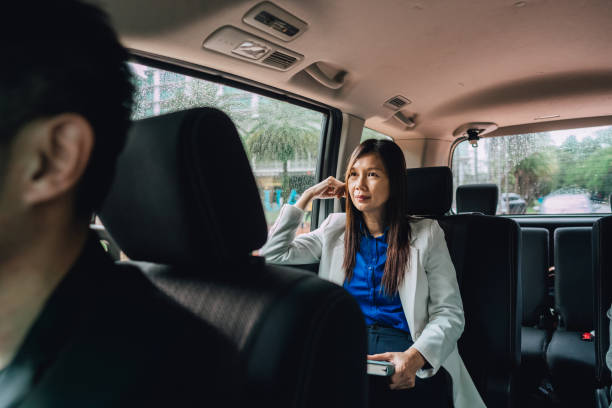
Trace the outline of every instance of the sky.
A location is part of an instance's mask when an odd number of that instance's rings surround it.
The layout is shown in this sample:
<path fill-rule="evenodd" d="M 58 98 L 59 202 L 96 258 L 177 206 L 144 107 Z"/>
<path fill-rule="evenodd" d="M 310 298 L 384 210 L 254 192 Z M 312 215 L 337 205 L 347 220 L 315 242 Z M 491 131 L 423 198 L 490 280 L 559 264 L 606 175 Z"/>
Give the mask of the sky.
<path fill-rule="evenodd" d="M 599 130 L 608 128 L 610 126 L 602 126 L 598 127 L 593 127 L 577 129 L 562 130 L 550 132 L 554 143 L 559 147 L 570 135 L 575 135 L 578 141 L 581 141 L 585 138 L 589 136 L 594 136 L 597 131 Z"/>

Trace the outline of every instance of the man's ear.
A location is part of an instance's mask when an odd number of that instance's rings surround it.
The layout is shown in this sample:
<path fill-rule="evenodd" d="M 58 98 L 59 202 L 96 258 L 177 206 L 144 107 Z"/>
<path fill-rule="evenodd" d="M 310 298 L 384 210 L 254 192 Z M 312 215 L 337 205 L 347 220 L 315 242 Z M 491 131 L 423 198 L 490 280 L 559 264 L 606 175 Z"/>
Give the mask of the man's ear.
<path fill-rule="evenodd" d="M 35 125 L 29 129 L 27 162 L 25 176 L 25 189 L 22 194 L 26 205 L 32 206 L 54 200 L 76 187 L 86 168 L 94 145 L 94 136 L 92 127 L 84 117 L 78 114 L 66 113 L 37 121 Z"/>

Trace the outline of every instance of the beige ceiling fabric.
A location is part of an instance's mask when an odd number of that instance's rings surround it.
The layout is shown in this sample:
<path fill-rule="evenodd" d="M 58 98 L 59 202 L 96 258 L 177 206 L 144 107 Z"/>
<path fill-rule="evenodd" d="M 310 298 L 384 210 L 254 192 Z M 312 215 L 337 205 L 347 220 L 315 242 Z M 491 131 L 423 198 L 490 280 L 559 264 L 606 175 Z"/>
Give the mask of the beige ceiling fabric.
<path fill-rule="evenodd" d="M 244 23 L 242 18 L 258 1 L 219 0 L 202 2 L 193 0 L 161 1 L 133 1 L 107 0 L 106 5 L 126 45 L 133 49 L 176 59 L 224 72 L 321 102 L 366 120 L 366 126 L 398 139 L 423 138 L 452 138 L 452 131 L 463 123 L 477 121 L 496 122 L 500 127 L 540 125 L 534 118 L 559 115 L 553 121 L 606 116 L 612 124 L 612 8 L 609 0 L 506 1 L 502 0 L 445 1 L 439 0 L 413 1 L 380 0 L 375 2 L 350 0 L 273 1 L 280 7 L 306 23 L 308 29 L 292 42 L 286 42 Z M 201 44 L 211 33 L 225 25 L 230 25 L 300 54 L 305 58 L 285 73 L 203 49 Z M 346 71 L 345 84 L 338 89 L 330 89 L 308 75 L 303 69 L 315 63 L 323 63 Z M 412 102 L 401 109 L 402 115 L 413 119 L 417 126 L 409 130 L 391 116 L 398 112 L 382 105 L 396 95 L 403 95 Z"/>

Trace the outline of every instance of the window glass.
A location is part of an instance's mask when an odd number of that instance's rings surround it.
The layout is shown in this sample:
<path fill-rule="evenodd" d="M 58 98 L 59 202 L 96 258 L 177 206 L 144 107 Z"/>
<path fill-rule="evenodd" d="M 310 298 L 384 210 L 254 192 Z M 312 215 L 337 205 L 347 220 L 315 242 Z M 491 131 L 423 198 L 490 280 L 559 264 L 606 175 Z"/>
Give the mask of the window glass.
<path fill-rule="evenodd" d="M 498 185 L 500 193 L 497 214 L 557 214 L 610 213 L 610 196 L 612 192 L 612 126 L 607 126 L 486 138 L 480 138 L 477 148 L 465 141 L 456 146 L 452 159 L 452 167 L 455 187 L 463 184 L 486 183 L 494 183 Z"/>
<path fill-rule="evenodd" d="M 99 241 L 104 251 L 110 255 L 113 260 L 120 261 L 125 261 L 130 259 L 127 256 L 112 240 L 108 234 L 104 233 L 105 229 L 99 217 L 96 214 L 92 219 L 90 223 L 90 228 L 94 230 L 98 234 Z"/>
<path fill-rule="evenodd" d="M 371 139 L 393 140 L 392 138 L 386 135 L 366 127 L 363 128 L 363 129 L 361 138 L 360 143 L 366 140 Z"/>
<path fill-rule="evenodd" d="M 294 204 L 305 189 L 316 183 L 316 172 L 326 115 L 316 111 L 239 89 L 139 64 L 131 63 L 131 67 L 135 76 L 137 89 L 133 119 L 136 120 L 171 112 L 197 107 L 208 106 L 216 107 L 230 116 L 236 125 L 249 159 L 257 181 L 269 228 L 279 215 L 280 207 L 285 203 Z M 310 209 L 308 209 L 305 220 L 298 230 L 298 234 L 310 231 Z"/>

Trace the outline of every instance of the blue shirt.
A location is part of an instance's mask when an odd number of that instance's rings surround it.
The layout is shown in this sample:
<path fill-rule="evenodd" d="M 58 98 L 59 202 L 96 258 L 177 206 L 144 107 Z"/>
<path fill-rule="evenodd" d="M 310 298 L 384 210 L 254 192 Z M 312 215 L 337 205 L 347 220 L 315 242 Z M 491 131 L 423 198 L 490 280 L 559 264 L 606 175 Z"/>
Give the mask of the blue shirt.
<path fill-rule="evenodd" d="M 398 293 L 391 296 L 386 295 L 381 284 L 387 256 L 387 228 L 381 237 L 372 237 L 364 226 L 364 232 L 356 258 L 352 279 L 348 282 L 345 281 L 344 286 L 356 299 L 364 314 L 367 325 L 377 324 L 402 330 L 409 333 L 409 328 Z"/>

